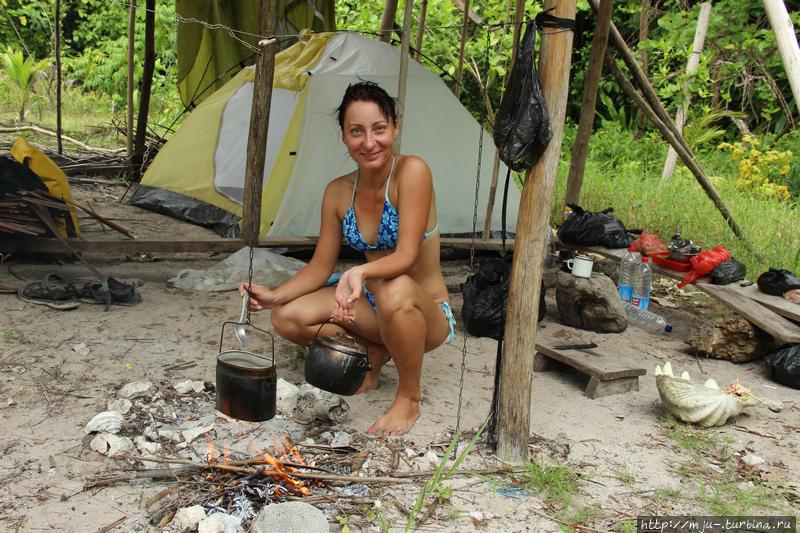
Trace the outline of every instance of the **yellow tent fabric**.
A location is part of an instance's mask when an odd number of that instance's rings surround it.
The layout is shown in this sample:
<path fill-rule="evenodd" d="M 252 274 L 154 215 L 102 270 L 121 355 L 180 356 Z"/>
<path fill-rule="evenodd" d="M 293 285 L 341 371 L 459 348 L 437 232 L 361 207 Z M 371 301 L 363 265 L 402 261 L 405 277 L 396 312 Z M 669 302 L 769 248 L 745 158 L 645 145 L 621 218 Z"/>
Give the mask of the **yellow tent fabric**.
<path fill-rule="evenodd" d="M 213 186 L 215 165 L 214 157 L 218 140 L 221 117 L 227 102 L 245 82 L 254 80 L 254 69 L 246 67 L 220 89 L 201 103 L 183 122 L 180 132 L 173 136 L 150 165 L 142 180 L 142 185 L 167 189 L 213 205 L 241 217 L 243 207 L 217 191 Z M 302 130 L 306 96 L 307 71 L 318 61 L 327 41 L 332 34 L 317 34 L 276 55 L 274 87 L 299 91 L 299 102 L 286 132 L 270 132 L 269 135 L 283 134 L 279 158 L 275 162 L 262 195 L 260 235 L 267 234 L 280 206 L 295 164 L 295 158 L 289 155 L 298 151 Z"/>
<path fill-rule="evenodd" d="M 37 174 L 48 189 L 50 193 L 70 203 L 72 202 L 72 193 L 65 174 L 55 163 L 42 152 L 19 136 L 13 144 L 10 151 L 11 155 L 20 163 L 27 164 L 32 171 Z M 66 221 L 62 219 L 57 219 L 59 233 L 65 237 L 80 236 L 80 229 L 74 208 L 70 206 L 69 214 L 75 234 L 68 234 Z"/>

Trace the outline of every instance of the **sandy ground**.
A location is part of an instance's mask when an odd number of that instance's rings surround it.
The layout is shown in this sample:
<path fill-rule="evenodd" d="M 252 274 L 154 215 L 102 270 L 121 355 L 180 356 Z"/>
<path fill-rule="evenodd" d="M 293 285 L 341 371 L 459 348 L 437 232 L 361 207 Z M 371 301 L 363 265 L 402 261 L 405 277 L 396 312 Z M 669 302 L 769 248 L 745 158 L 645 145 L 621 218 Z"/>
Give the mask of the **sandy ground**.
<path fill-rule="evenodd" d="M 221 323 L 238 315 L 240 301 L 235 293 L 188 292 L 167 287 L 165 280 L 182 268 L 204 268 L 223 258 L 197 254 L 190 256 L 138 257 L 119 262 L 94 261 L 105 273 L 140 283 L 141 304 L 128 307 L 114 306 L 108 313 L 99 305 L 83 304 L 74 311 L 58 311 L 20 301 L 15 295 L 0 295 L 0 511 L 2 531 L 96 531 L 121 519 L 114 531 L 146 530 L 147 516 L 140 503 L 168 485 L 147 480 L 88 490 L 83 488 L 86 477 L 125 466 L 91 451 L 83 427 L 125 383 L 145 379 L 168 386 L 186 379 L 213 381 Z M 781 488 L 774 509 L 750 508 L 747 514 L 797 514 L 797 496 L 786 493 L 800 468 L 800 392 L 773 382 L 763 361 L 741 364 L 695 357 L 683 339 L 718 309 L 683 298 L 680 309 L 658 308 L 676 327 L 672 336 L 653 336 L 632 327 L 622 334 L 602 335 L 564 328 L 549 313 L 541 327 L 542 337 L 568 342 L 597 342 L 598 351 L 647 370 L 638 391 L 590 400 L 582 394 L 587 377 L 564 369 L 533 375 L 531 406 L 531 452 L 536 462 L 566 466 L 579 476 L 573 507 L 586 513 L 579 521 L 592 530 L 624 531 L 638 514 L 715 514 L 707 501 L 697 497 L 704 484 L 680 471 L 682 466 L 702 473 L 717 453 L 736 467 L 748 452 L 764 459 L 765 463 L 734 480 L 740 493 L 766 485 Z M 441 455 L 456 424 L 463 353 L 465 366 L 460 428 L 474 431 L 486 417 L 492 395 L 496 342 L 467 336 L 459 326 L 457 340 L 426 355 L 422 386 L 422 416 L 406 438 L 393 446 L 422 453 L 431 450 Z M 477 477 L 465 476 L 448 481 L 453 496 L 427 519 L 421 530 L 556 531 L 578 513 L 560 508 L 540 492 L 515 490 L 514 476 Z M 713 441 L 712 452 L 703 459 L 678 444 L 661 408 L 652 369 L 665 361 L 701 380 L 712 376 L 723 386 L 738 378 L 756 394 L 785 403 L 781 414 L 756 406 L 723 427 L 698 431 Z M 97 211 L 129 227 L 140 237 L 179 235 L 183 238 L 211 236 L 210 232 L 115 202 L 122 190 L 116 186 L 76 186 L 77 197 L 90 200 Z M 391 363 L 384 370 L 380 390 L 347 398 L 352 416 L 339 426 L 362 443 L 364 430 L 390 405 L 397 383 Z M 370 499 L 382 501 L 378 511 L 394 531 L 402 529 L 420 488 L 421 484 L 373 489 Z M 51 271 L 73 278 L 89 276 L 78 264 L 41 264 L 11 256 L 0 273 L 0 281 L 18 287 Z M 280 378 L 302 384 L 302 364 L 295 359 L 295 347 L 279 341 L 276 353 Z M 471 454 L 463 467 L 482 469 L 500 466 L 491 448 L 481 444 Z M 379 530 L 379 520 L 368 512 L 348 510 L 352 530 Z M 463 260 L 444 263 L 448 285 L 455 289 L 469 271 Z M 117 238 L 88 220 L 84 225 L 87 238 Z M 423 459 L 416 458 L 403 464 L 401 470 L 430 469 Z M 477 510 L 490 517 L 482 524 L 473 522 L 467 514 Z M 461 295 L 453 291 L 453 306 L 458 316 Z M 267 315 L 257 315 L 258 325 L 269 326 Z M 550 310 L 556 308 L 552 294 L 548 294 Z"/>

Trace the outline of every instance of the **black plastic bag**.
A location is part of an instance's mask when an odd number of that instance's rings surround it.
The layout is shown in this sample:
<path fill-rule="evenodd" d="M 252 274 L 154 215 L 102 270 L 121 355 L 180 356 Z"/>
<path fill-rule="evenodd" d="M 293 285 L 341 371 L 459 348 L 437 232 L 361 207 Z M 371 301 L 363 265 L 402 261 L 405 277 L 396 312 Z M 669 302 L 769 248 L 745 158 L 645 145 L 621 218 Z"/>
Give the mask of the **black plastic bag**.
<path fill-rule="evenodd" d="M 478 337 L 489 337 L 499 341 L 504 332 L 506 307 L 508 299 L 511 264 L 501 258 L 483 260 L 477 263 L 474 274 L 468 277 L 466 281 L 461 285 L 463 300 L 461 316 L 467 331 L 471 334 Z M 546 313 L 545 290 L 543 284 L 540 291 L 540 297 L 538 313 L 538 320 L 542 319 Z"/>
<path fill-rule="evenodd" d="M 610 214 L 614 209 L 610 207 L 600 212 L 594 212 L 586 211 L 576 204 L 569 204 L 574 213 L 562 223 L 557 232 L 560 241 L 570 244 L 592 245 L 598 245 L 610 248 L 627 248 L 632 240 L 622 222 Z"/>
<path fill-rule="evenodd" d="M 733 259 L 721 263 L 714 269 L 710 275 L 712 284 L 726 285 L 744 279 L 746 273 L 746 269 L 745 265 Z"/>
<path fill-rule="evenodd" d="M 534 59 L 537 26 L 533 21 L 528 21 L 526 31 L 523 40 L 520 44 L 499 109 L 494 126 L 494 142 L 504 163 L 513 170 L 520 171 L 533 167 L 547 147 L 553 133 L 540 82 L 536 71 Z"/>
<path fill-rule="evenodd" d="M 789 343 L 771 352 L 765 356 L 765 360 L 770 368 L 773 379 L 779 383 L 796 389 L 800 389 L 800 343 Z"/>
<path fill-rule="evenodd" d="M 787 291 L 795 289 L 800 289 L 800 278 L 788 270 L 770 268 L 767 272 L 763 273 L 758 277 L 757 282 L 758 288 L 764 293 L 776 296 L 782 296 Z"/>

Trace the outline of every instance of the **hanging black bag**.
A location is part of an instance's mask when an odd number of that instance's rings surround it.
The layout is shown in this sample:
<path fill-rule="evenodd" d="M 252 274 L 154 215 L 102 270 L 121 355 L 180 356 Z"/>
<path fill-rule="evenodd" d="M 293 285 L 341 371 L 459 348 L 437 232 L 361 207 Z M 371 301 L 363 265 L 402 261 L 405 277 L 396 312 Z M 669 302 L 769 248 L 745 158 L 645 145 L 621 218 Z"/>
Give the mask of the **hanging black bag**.
<path fill-rule="evenodd" d="M 537 28 L 535 23 L 529 20 L 523 40 L 519 47 L 500 106 L 494 126 L 494 142 L 504 163 L 510 168 L 516 171 L 523 171 L 534 166 L 546 148 L 553 133 L 541 85 L 536 71 L 534 58 L 536 33 Z"/>

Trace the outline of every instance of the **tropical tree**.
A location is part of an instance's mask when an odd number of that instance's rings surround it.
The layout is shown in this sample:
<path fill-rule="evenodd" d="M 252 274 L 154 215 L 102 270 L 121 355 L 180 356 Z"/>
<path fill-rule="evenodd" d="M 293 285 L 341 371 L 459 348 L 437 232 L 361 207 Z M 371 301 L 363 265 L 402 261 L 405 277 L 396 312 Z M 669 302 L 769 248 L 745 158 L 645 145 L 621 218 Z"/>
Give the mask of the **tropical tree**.
<path fill-rule="evenodd" d="M 46 60 L 37 61 L 33 54 L 25 57 L 22 51 L 16 50 L 9 46 L 0 56 L 2 60 L 4 71 L 9 80 L 16 95 L 19 108 L 19 122 L 24 123 L 27 103 L 35 81 L 37 74 L 44 72 L 50 63 Z"/>

